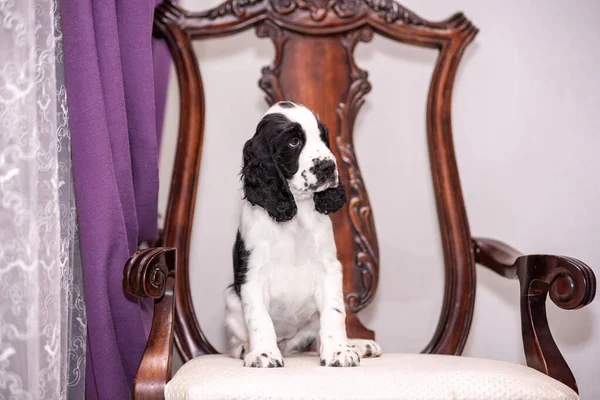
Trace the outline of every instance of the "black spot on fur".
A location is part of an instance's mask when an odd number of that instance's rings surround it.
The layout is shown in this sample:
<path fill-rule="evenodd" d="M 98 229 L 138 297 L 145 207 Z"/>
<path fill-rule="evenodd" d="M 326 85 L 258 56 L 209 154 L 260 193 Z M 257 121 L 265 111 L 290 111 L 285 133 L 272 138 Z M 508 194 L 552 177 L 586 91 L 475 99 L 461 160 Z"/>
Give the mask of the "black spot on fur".
<path fill-rule="evenodd" d="M 337 187 L 328 189 L 314 194 L 315 209 L 319 212 L 325 214 L 329 214 L 338 211 L 347 201 L 345 190 L 340 180 Z"/>
<path fill-rule="evenodd" d="M 342 311 L 340 309 L 336 308 L 334 308 L 335 311 L 341 314 L 342 314 Z"/>
<path fill-rule="evenodd" d="M 330 150 L 329 133 L 327 126 L 323 124 L 320 120 L 316 120 L 318 121 L 318 127 L 320 132 L 320 136 L 321 140 L 325 143 Z"/>
<path fill-rule="evenodd" d="M 239 231 L 238 231 L 236 236 L 236 240 L 232 250 L 233 259 L 234 281 L 233 285 L 234 290 L 239 297 L 240 295 L 241 287 L 246 281 L 246 276 L 248 269 L 248 261 L 250 253 L 246 248 L 243 240 Z"/>
<path fill-rule="evenodd" d="M 269 356 L 265 353 L 261 353 L 261 356 L 266 358 L 267 357 Z"/>
<path fill-rule="evenodd" d="M 326 365 L 326 361 L 323 359 L 320 360 L 320 365 L 323 366 L 325 366 Z"/>
<path fill-rule="evenodd" d="M 335 182 L 336 168 L 335 161 L 328 159 L 324 160 L 314 159 L 313 161 L 313 165 L 310 169 L 310 172 L 316 177 L 317 181 L 315 186 L 318 187 L 323 185 L 328 182 Z"/>
<path fill-rule="evenodd" d="M 339 360 L 337 360 L 330 366 L 335 367 L 341 367 L 341 364 Z"/>
<path fill-rule="evenodd" d="M 274 368 L 275 366 L 275 364 L 271 362 L 268 364 L 268 368 Z"/>
<path fill-rule="evenodd" d="M 278 367 L 282 367 L 284 366 L 284 362 L 279 360 L 276 360 L 276 366 Z"/>
<path fill-rule="evenodd" d="M 243 359 L 246 352 L 246 350 L 245 346 L 242 346 L 241 355 L 240 353 L 240 358 Z"/>
<path fill-rule="evenodd" d="M 318 212 L 325 214 L 329 214 L 337 211 L 345 204 L 347 200 L 345 192 L 340 179 L 338 186 L 335 188 L 328 189 L 314 194 L 315 208 Z M 318 126 L 321 140 L 325 143 L 328 148 L 331 150 L 329 132 L 327 126 L 321 121 L 317 119 Z"/>
<path fill-rule="evenodd" d="M 285 222 L 290 220 L 297 214 L 297 207 L 287 182 L 298 170 L 299 166 L 298 159 L 303 146 L 291 148 L 288 144 L 293 139 L 299 139 L 302 143 L 306 143 L 306 134 L 299 123 L 291 121 L 281 113 L 267 114 L 259 123 L 253 138 L 247 141 L 243 150 L 243 165 L 241 173 L 243 184 L 245 199 L 252 204 L 262 207 L 276 222 Z"/>
<path fill-rule="evenodd" d="M 295 106 L 295 104 L 289 101 L 282 101 L 277 104 L 283 108 L 294 108 Z"/>
<path fill-rule="evenodd" d="M 339 351 L 335 354 L 339 356 L 340 354 L 341 356 L 341 352 Z"/>
<path fill-rule="evenodd" d="M 373 354 L 372 348 L 371 345 L 367 344 L 366 347 L 365 356 L 368 357 L 372 356 Z"/>

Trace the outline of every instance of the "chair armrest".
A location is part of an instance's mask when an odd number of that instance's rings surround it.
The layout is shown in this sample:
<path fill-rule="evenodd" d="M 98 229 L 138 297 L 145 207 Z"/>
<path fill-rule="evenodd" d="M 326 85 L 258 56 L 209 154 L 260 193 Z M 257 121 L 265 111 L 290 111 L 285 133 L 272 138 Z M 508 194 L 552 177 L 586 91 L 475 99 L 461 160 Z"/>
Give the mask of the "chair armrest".
<path fill-rule="evenodd" d="M 173 335 L 174 301 L 174 294 L 176 259 L 176 249 L 159 247 L 142 250 L 132 255 L 124 267 L 123 284 L 125 291 L 132 296 L 141 297 L 149 297 L 154 299 L 154 314 L 150 333 L 145 350 L 134 380 L 133 395 L 134 400 L 164 399 L 164 388 L 171 375 L 171 362 Z"/>
<path fill-rule="evenodd" d="M 553 302 L 559 307 L 565 309 L 577 309 L 591 303 L 594 298 L 596 290 L 596 279 L 592 270 L 584 263 L 574 258 L 550 255 L 524 255 L 506 244 L 495 240 L 482 238 L 473 238 L 473 245 L 476 262 L 508 278 L 519 279 L 521 290 L 521 318 L 523 342 L 527 365 L 540 371 L 562 382 L 577 392 L 577 385 L 573 375 L 552 337 L 547 319 L 545 303 L 548 292 Z"/>

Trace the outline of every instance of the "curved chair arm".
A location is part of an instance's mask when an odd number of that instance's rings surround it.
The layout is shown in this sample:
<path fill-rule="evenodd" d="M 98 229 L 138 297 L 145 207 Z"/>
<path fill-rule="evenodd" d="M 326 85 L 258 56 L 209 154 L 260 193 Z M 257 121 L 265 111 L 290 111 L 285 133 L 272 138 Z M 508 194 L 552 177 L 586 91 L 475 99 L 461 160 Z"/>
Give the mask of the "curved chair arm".
<path fill-rule="evenodd" d="M 577 309 L 591 303 L 594 298 L 596 290 L 596 279 L 592 270 L 584 263 L 574 258 L 550 255 L 524 255 L 504 243 L 495 240 L 482 238 L 472 238 L 476 262 L 510 279 L 519 279 L 521 290 L 521 318 L 523 342 L 527 365 L 562 382 L 577 392 L 577 385 L 573 375 L 552 337 L 547 319 L 545 303 L 547 294 L 558 307 L 565 309 Z"/>
<path fill-rule="evenodd" d="M 133 397 L 136 400 L 164 399 L 164 388 L 171 376 L 171 362 L 173 335 L 174 297 L 176 258 L 176 249 L 159 247 L 142 250 L 132 255 L 125 265 L 123 277 L 123 285 L 126 292 L 132 296 L 143 297 L 149 297 L 154 299 L 154 314 L 150 333 L 145 350 L 134 380 Z"/>

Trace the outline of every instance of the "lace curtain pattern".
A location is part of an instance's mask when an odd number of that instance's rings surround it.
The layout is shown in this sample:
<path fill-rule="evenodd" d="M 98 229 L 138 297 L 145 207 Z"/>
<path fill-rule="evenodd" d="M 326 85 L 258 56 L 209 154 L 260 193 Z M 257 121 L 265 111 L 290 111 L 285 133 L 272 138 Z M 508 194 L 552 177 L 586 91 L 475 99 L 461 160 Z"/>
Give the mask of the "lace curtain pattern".
<path fill-rule="evenodd" d="M 86 315 L 83 294 L 78 232 L 71 162 L 71 153 L 58 0 L 0 0 L 0 399 L 84 399 L 85 380 Z"/>

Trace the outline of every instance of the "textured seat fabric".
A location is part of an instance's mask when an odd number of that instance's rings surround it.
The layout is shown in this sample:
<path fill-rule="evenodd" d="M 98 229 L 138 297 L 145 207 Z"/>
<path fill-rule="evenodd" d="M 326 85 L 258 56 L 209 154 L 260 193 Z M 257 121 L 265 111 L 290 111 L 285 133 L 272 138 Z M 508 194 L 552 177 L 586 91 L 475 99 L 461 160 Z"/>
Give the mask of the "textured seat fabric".
<path fill-rule="evenodd" d="M 360 367 L 348 368 L 333 368 L 321 367 L 317 355 L 300 355 L 285 357 L 285 368 L 263 369 L 242 367 L 242 361 L 219 355 L 212 355 L 197 357 L 184 364 L 165 388 L 166 400 L 239 399 L 321 399 L 326 400 L 349 399 L 468 400 L 575 400 L 580 398 L 569 387 L 529 367 L 499 361 L 451 356 L 410 354 L 385 354 L 378 359 L 362 359 Z"/>

